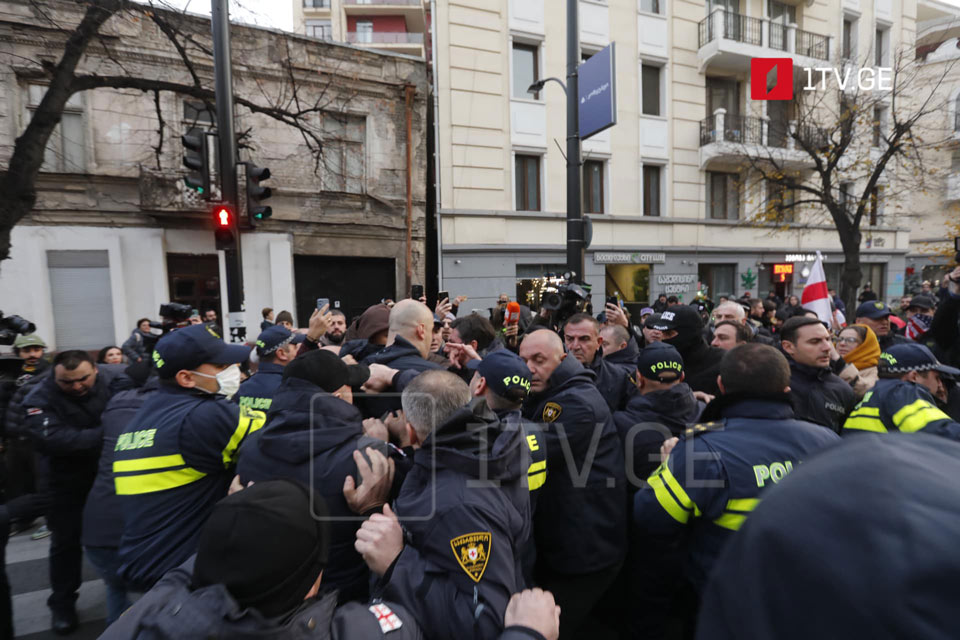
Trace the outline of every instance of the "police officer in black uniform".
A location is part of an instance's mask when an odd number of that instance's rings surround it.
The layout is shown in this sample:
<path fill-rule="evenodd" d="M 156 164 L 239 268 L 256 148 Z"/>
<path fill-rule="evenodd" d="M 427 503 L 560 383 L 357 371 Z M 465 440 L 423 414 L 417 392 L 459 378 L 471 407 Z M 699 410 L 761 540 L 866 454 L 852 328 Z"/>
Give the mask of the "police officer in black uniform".
<path fill-rule="evenodd" d="M 607 404 L 596 387 L 594 374 L 565 352 L 559 336 L 550 330 L 542 329 L 526 334 L 518 352 L 532 373 L 531 393 L 524 405 L 523 415 L 528 420 L 543 423 L 550 478 L 538 499 L 534 523 L 537 552 L 536 580 L 539 585 L 553 592 L 564 613 L 563 638 L 575 637 L 592 610 L 616 577 L 626 553 L 626 484 L 623 451 Z M 586 464 L 588 453 L 594 454 L 590 464 Z M 579 483 L 574 480 L 584 474 Z"/>
<path fill-rule="evenodd" d="M 78 623 L 75 606 L 81 581 L 82 556 L 81 537 L 83 507 L 96 476 L 102 438 L 101 415 L 110 399 L 116 392 L 132 387 L 132 381 L 124 375 L 119 365 L 96 365 L 87 352 L 70 350 L 59 353 L 53 363 L 53 375 L 46 377 L 31 390 L 24 399 L 27 429 L 48 473 L 48 492 L 50 500 L 47 517 L 52 536 L 49 564 L 52 593 L 47 601 L 52 613 L 52 627 L 57 634 L 65 634 L 75 629 Z"/>
<path fill-rule="evenodd" d="M 305 334 L 294 333 L 282 325 L 273 325 L 261 332 L 256 341 L 256 350 L 259 361 L 257 372 L 241 384 L 238 395 L 240 406 L 265 412 L 269 410 L 275 393 L 281 382 L 285 366 L 297 356 L 300 343 L 304 342 Z"/>
<path fill-rule="evenodd" d="M 790 369 L 784 356 L 772 347 L 751 342 L 729 351 L 721 363 L 719 384 L 722 394 L 707 406 L 698 425 L 687 431 L 676 443 L 666 460 L 649 478 L 647 487 L 635 494 L 633 520 L 637 531 L 647 536 L 636 541 L 648 557 L 645 575 L 635 576 L 635 620 L 645 628 L 641 637 L 660 637 L 678 572 L 699 593 L 725 543 L 740 527 L 760 500 L 763 491 L 781 481 L 786 474 L 817 452 L 841 441 L 838 435 L 820 426 L 795 419 L 789 395 Z M 672 545 L 679 545 L 680 554 L 668 552 Z"/>
<path fill-rule="evenodd" d="M 160 379 L 159 391 L 150 397 L 118 437 L 113 466 L 116 494 L 121 497 L 125 520 L 119 549 L 121 577 L 137 590 L 149 590 L 166 572 L 180 564 L 196 551 L 199 533 L 214 504 L 225 495 L 233 477 L 237 451 L 247 436 L 263 426 L 265 413 L 248 409 L 229 401 L 240 386 L 239 364 L 249 357 L 249 347 L 226 344 L 211 325 L 194 325 L 169 333 L 158 342 L 152 356 Z"/>

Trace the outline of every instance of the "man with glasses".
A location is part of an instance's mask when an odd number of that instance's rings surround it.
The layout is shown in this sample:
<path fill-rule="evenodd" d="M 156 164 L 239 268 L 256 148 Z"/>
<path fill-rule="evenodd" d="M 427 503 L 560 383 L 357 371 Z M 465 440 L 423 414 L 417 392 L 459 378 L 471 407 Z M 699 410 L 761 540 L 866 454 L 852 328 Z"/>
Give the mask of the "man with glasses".
<path fill-rule="evenodd" d="M 82 579 L 81 525 L 85 500 L 96 476 L 102 439 L 101 415 L 111 397 L 118 391 L 133 387 L 132 382 L 117 365 L 97 365 L 86 351 L 70 350 L 59 353 L 54 360 L 53 375 L 46 378 L 28 393 L 24 401 L 27 429 L 48 471 L 49 511 L 47 515 L 48 526 L 52 533 L 49 566 L 52 593 L 47 601 L 52 613 L 52 627 L 57 634 L 66 634 L 75 629 L 78 623 L 75 604 Z"/>

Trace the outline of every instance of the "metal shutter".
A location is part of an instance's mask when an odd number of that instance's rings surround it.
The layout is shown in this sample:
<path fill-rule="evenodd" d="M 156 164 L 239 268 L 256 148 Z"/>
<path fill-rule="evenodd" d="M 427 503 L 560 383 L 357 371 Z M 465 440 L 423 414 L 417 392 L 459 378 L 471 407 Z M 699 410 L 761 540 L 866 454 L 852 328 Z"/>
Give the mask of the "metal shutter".
<path fill-rule="evenodd" d="M 61 351 L 69 349 L 98 350 L 114 343 L 115 338 L 108 252 L 104 250 L 91 251 L 48 251 L 47 256 L 57 349 Z"/>

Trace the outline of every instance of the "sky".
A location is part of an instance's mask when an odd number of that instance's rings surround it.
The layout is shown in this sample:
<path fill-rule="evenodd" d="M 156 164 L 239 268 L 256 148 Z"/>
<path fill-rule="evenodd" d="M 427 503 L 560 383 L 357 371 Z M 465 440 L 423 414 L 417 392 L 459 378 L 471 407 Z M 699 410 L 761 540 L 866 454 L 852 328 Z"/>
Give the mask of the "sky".
<path fill-rule="evenodd" d="M 293 27 L 293 7 L 291 0 L 229 0 L 231 22 L 242 22 L 259 26 L 276 28 L 291 31 Z M 163 4 L 194 13 L 210 15 L 211 0 L 152 0 L 158 4 Z"/>

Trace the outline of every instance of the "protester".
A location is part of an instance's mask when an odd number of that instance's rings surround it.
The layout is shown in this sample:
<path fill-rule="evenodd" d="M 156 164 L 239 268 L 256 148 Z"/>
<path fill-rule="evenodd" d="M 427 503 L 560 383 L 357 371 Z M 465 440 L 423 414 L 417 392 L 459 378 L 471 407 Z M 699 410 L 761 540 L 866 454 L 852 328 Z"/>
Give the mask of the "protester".
<path fill-rule="evenodd" d="M 123 364 L 124 360 L 124 355 L 120 347 L 114 346 L 105 346 L 99 352 L 96 361 L 97 364 Z"/>
<path fill-rule="evenodd" d="M 264 307 L 261 312 L 262 317 L 262 321 L 260 325 L 261 332 L 270 327 L 274 325 L 274 312 L 273 308 L 269 307 Z"/>
<path fill-rule="evenodd" d="M 341 347 L 340 355 L 352 355 L 358 362 L 386 347 L 389 330 L 389 320 L 392 308 L 384 304 L 370 306 L 347 327 Z M 312 347 L 309 340 L 301 349 L 301 354 L 307 348 Z"/>
<path fill-rule="evenodd" d="M 910 303 L 906 309 L 906 326 L 904 332 L 905 338 L 921 343 L 925 343 L 933 321 L 937 304 L 933 296 L 923 295 L 918 295 L 911 298 Z"/>
<path fill-rule="evenodd" d="M 595 384 L 612 412 L 622 409 L 631 395 L 633 384 L 631 377 L 635 371 L 635 363 L 616 364 L 612 361 L 603 357 L 603 343 L 600 333 L 599 322 L 589 314 L 579 313 L 569 317 L 563 328 L 565 346 L 569 353 L 596 376 Z"/>
<path fill-rule="evenodd" d="M 791 372 L 790 388 L 789 392 L 793 400 L 797 418 L 822 425 L 838 433 L 844 421 L 856 402 L 855 394 L 851 386 L 834 373 L 831 367 L 831 352 L 833 348 L 828 329 L 815 317 L 798 316 L 787 320 L 779 334 L 782 349 L 787 356 Z"/>
<path fill-rule="evenodd" d="M 710 346 L 705 342 L 703 334 L 703 322 L 700 314 L 695 307 L 684 305 L 675 305 L 661 315 L 660 321 L 652 327 L 663 332 L 663 341 L 675 347 L 683 358 L 687 382 L 694 391 L 702 391 L 712 395 L 718 394 L 717 379 L 720 361 L 725 353 L 722 349 Z"/>
<path fill-rule="evenodd" d="M 714 347 L 727 351 L 731 350 L 737 346 L 750 342 L 753 335 L 748 325 L 737 321 L 725 320 L 717 323 L 713 333 L 714 337 L 710 344 Z"/>
<path fill-rule="evenodd" d="M 280 325 L 286 328 L 290 331 L 294 331 L 293 318 L 292 313 L 286 310 L 283 310 L 276 314 L 276 320 L 275 324 Z"/>
<path fill-rule="evenodd" d="M 960 266 L 950 273 L 945 275 L 943 279 L 946 288 L 946 292 L 937 308 L 931 327 L 930 334 L 934 341 L 934 345 L 940 357 L 947 363 L 956 367 L 960 367 Z"/>
<path fill-rule="evenodd" d="M 448 349 L 450 362 L 456 371 L 461 371 L 467 382 L 472 374 L 464 368 L 469 358 L 469 353 L 476 353 L 482 357 L 489 349 L 503 348 L 502 344 L 496 342 L 496 331 L 490 321 L 475 313 L 458 318 L 451 323 L 451 332 L 446 344 L 455 345 L 466 345 L 470 347 L 469 351 L 459 348 Z M 433 338 L 431 334 L 431 346 Z"/>
<path fill-rule="evenodd" d="M 232 479 L 237 450 L 249 434 L 264 426 L 265 414 L 230 403 L 240 386 L 239 363 L 248 359 L 249 347 L 225 343 L 208 323 L 179 329 L 159 340 L 152 356 L 159 379 L 159 391 L 147 400 L 119 437 L 114 456 L 115 487 L 124 511 L 124 529 L 119 548 L 121 577 L 135 590 L 149 590 L 165 573 L 186 561 L 196 550 L 199 533 L 214 504 L 225 495 Z"/>
<path fill-rule="evenodd" d="M 645 537 L 638 541 L 648 562 L 639 564 L 645 575 L 635 576 L 632 616 L 633 626 L 656 638 L 662 631 L 678 577 L 701 592 L 725 543 L 733 536 L 754 509 L 767 488 L 780 482 L 786 474 L 818 452 L 841 441 L 838 436 L 813 424 L 795 418 L 789 394 L 791 379 L 790 367 L 783 355 L 770 346 L 750 343 L 728 351 L 720 366 L 720 395 L 708 405 L 700 419 L 704 422 L 687 431 L 668 451 L 665 461 L 648 480 L 648 486 L 634 495 L 633 522 Z M 687 611 L 686 625 L 690 628 L 695 611 Z"/>
<path fill-rule="evenodd" d="M 152 332 L 151 321 L 147 318 L 142 318 L 137 321 L 137 326 L 132 332 L 130 337 L 121 346 L 123 353 L 127 358 L 130 363 L 146 360 L 148 361 L 159 336 Z"/>
<path fill-rule="evenodd" d="M 857 399 L 861 399 L 877 382 L 878 372 L 877 367 L 881 351 L 876 335 L 868 326 L 855 324 L 843 329 L 838 336 L 836 347 L 837 351 L 842 358 L 843 367 L 838 373 L 839 377 L 852 386 Z"/>
<path fill-rule="evenodd" d="M 291 332 L 282 325 L 272 325 L 260 333 L 256 341 L 256 351 L 259 361 L 257 372 L 241 384 L 237 393 L 239 405 L 244 408 L 266 411 L 270 409 L 273 397 L 280 384 L 284 369 L 297 355 L 300 343 L 304 342 L 305 338 L 304 334 Z"/>
<path fill-rule="evenodd" d="M 85 501 L 96 477 L 102 437 L 101 415 L 113 395 L 133 385 L 117 365 L 97 365 L 86 351 L 75 350 L 61 351 L 53 360 L 53 375 L 43 377 L 24 398 L 25 426 L 33 441 L 35 449 L 42 457 L 47 480 L 50 503 L 47 513 L 47 523 L 52 533 L 49 561 L 50 583 L 53 591 L 46 602 L 52 613 L 52 627 L 57 634 L 68 633 L 77 628 L 78 620 L 75 605 L 82 580 L 82 518 Z"/>
<path fill-rule="evenodd" d="M 653 304 L 652 307 L 654 313 L 660 313 L 666 310 L 668 305 L 668 300 L 666 294 L 661 293 Z"/>
<path fill-rule="evenodd" d="M 880 301 L 873 300 L 864 302 L 857 308 L 856 313 L 855 323 L 864 325 L 872 329 L 877 336 L 881 349 L 886 350 L 889 346 L 911 342 L 906 337 L 895 334 L 892 330 L 890 320 L 891 313 L 886 304 Z"/>
<path fill-rule="evenodd" d="M 526 335 L 520 345 L 519 354 L 531 371 L 531 393 L 524 405 L 523 415 L 527 420 L 545 423 L 544 439 L 546 443 L 549 478 L 539 497 L 534 523 L 537 552 L 536 580 L 539 585 L 552 591 L 564 613 L 564 634 L 575 638 L 606 590 L 615 580 L 626 552 L 625 473 L 622 447 L 606 403 L 594 384 L 594 374 L 564 352 L 562 341 L 556 333 L 541 328 Z M 578 472 L 586 473 L 585 481 L 573 482 Z M 592 464 L 582 468 L 589 451 L 592 455 Z M 594 541 L 589 545 L 582 544 L 582 540 Z"/>
<path fill-rule="evenodd" d="M 330 314 L 328 327 L 320 341 L 321 346 L 340 346 L 344 341 L 347 328 L 346 316 L 340 309 L 331 309 Z"/>
<path fill-rule="evenodd" d="M 643 347 L 663 340 L 663 332 L 655 327 L 660 326 L 661 313 L 655 313 L 648 316 L 644 322 L 642 327 Z"/>
<path fill-rule="evenodd" d="M 631 337 L 628 331 L 622 326 L 615 324 L 606 324 L 600 329 L 599 336 L 604 346 L 603 351 L 603 357 L 609 358 L 614 354 L 627 348 L 630 343 Z M 633 356 L 634 362 L 639 353 L 634 342 L 633 349 L 634 353 Z"/>

